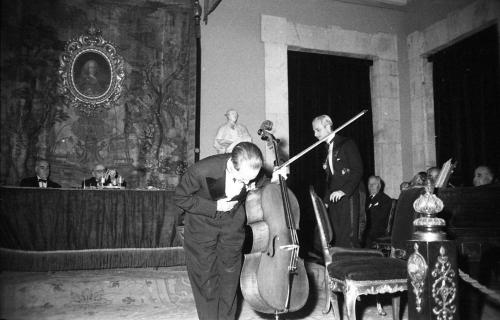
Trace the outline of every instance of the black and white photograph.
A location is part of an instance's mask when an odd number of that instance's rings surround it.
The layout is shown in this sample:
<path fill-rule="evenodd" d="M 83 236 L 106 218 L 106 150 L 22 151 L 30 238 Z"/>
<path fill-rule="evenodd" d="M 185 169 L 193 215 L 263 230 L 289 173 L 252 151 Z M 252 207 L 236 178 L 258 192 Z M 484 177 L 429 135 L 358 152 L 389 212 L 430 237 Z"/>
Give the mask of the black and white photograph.
<path fill-rule="evenodd" d="M 0 1 L 0 320 L 412 320 L 500 320 L 500 8 L 500 0 L 34 0 Z"/>

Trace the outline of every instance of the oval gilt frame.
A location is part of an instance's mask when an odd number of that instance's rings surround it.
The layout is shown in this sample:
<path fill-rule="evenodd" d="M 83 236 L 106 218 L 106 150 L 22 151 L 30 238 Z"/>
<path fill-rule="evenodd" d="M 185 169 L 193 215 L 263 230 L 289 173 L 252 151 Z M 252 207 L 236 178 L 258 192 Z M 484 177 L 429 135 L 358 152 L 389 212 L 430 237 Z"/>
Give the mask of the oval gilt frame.
<path fill-rule="evenodd" d="M 86 34 L 80 36 L 76 39 L 70 40 L 66 45 L 65 50 L 59 57 L 60 64 L 59 71 L 59 83 L 58 87 L 59 93 L 65 96 L 71 105 L 88 115 L 92 115 L 100 111 L 105 110 L 112 106 L 118 100 L 121 95 L 124 77 L 124 68 L 123 58 L 118 54 L 114 45 L 104 40 L 99 29 L 91 26 Z"/>

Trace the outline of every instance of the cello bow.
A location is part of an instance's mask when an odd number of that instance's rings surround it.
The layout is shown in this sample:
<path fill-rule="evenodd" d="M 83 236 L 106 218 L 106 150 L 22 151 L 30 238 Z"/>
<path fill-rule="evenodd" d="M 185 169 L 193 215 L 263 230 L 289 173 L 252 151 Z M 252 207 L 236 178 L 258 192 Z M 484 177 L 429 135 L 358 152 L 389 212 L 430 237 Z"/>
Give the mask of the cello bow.
<path fill-rule="evenodd" d="M 331 133 L 310 146 L 299 153 L 274 169 L 274 171 L 277 171 L 283 168 L 288 166 L 295 161 L 300 158 L 319 145 L 324 142 L 331 138 L 338 132 L 368 112 L 368 111 L 369 110 L 365 109 L 359 113 L 343 124 L 336 129 Z"/>

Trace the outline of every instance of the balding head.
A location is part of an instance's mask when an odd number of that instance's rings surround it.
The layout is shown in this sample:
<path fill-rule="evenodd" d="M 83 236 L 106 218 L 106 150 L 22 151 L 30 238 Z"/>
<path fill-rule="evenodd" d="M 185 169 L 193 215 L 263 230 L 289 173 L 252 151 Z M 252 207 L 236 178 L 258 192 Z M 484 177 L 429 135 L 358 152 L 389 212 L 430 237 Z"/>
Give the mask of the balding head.
<path fill-rule="evenodd" d="M 92 172 L 93 177 L 94 177 L 98 180 L 99 180 L 103 177 L 104 177 L 106 169 L 104 165 L 102 164 L 96 164 Z"/>
<path fill-rule="evenodd" d="M 430 167 L 427 171 L 427 178 L 430 179 L 432 184 L 434 185 L 436 182 L 438 178 L 440 173 L 440 169 L 437 167 Z"/>
<path fill-rule="evenodd" d="M 378 176 L 373 175 L 369 177 L 368 182 L 368 187 L 369 193 L 370 195 L 374 195 L 378 193 L 381 190 L 382 186 L 382 179 Z"/>
<path fill-rule="evenodd" d="M 313 119 L 312 124 L 314 135 L 318 140 L 320 140 L 331 134 L 332 130 L 332 123 L 333 125 L 331 118 L 327 115 L 322 115 Z"/>
<path fill-rule="evenodd" d="M 473 183 L 474 186 L 478 186 L 487 185 L 492 183 L 494 179 L 494 175 L 492 169 L 487 166 L 478 166 L 475 170 L 474 172 Z"/>

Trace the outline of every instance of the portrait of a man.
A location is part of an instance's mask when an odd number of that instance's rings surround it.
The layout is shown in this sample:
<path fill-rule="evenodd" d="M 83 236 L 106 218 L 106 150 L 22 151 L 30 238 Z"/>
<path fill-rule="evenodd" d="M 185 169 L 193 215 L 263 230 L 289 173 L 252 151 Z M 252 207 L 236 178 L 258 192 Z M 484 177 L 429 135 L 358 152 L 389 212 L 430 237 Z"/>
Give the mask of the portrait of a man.
<path fill-rule="evenodd" d="M 75 65 L 73 74 L 75 86 L 79 93 L 88 97 L 98 97 L 106 92 L 110 84 L 111 74 L 110 67 L 106 59 L 101 54 L 94 52 L 87 52 L 80 55 L 75 61 Z"/>

